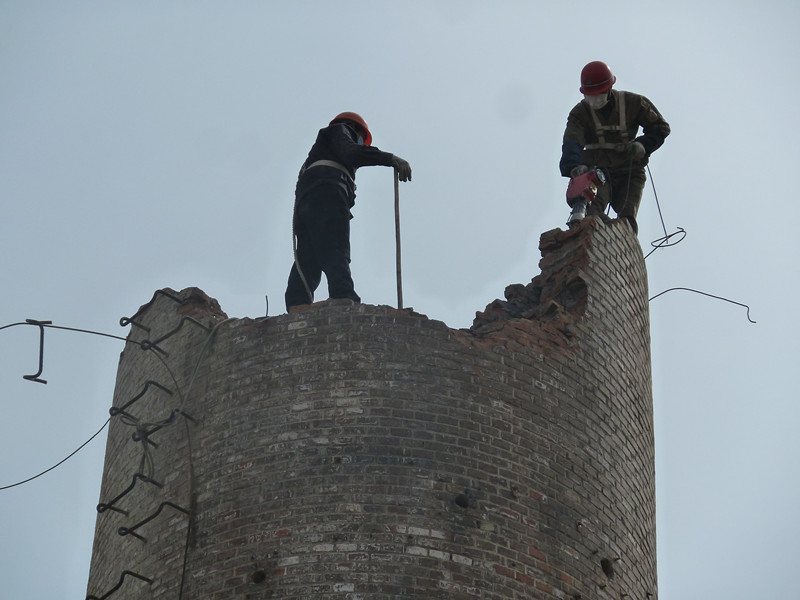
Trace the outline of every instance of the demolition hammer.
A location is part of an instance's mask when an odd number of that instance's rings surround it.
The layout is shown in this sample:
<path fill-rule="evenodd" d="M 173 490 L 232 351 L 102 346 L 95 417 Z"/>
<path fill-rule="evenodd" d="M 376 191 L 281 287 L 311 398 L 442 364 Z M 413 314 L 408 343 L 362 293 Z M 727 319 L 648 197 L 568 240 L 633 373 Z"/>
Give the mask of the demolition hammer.
<path fill-rule="evenodd" d="M 585 217 L 588 206 L 596 197 L 599 189 L 606 183 L 606 176 L 600 168 L 594 167 L 582 174 L 571 178 L 567 188 L 566 197 L 567 204 L 573 209 L 566 224 L 571 227 L 574 226 Z"/>

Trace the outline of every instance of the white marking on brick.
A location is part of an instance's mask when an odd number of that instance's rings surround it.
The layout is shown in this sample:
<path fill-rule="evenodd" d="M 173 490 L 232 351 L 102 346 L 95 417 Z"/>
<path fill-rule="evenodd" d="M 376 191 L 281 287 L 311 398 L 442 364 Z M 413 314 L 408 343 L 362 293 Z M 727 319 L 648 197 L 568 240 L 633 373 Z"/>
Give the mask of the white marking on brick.
<path fill-rule="evenodd" d="M 333 552 L 335 548 L 334 544 L 330 543 L 322 543 L 324 544 L 319 544 L 312 546 L 312 550 L 316 552 Z"/>
<path fill-rule="evenodd" d="M 452 554 L 452 561 L 457 563 L 466 565 L 470 566 L 473 564 L 473 560 L 471 558 L 461 555 L 456 554 Z"/>
<path fill-rule="evenodd" d="M 495 408 L 502 410 L 506 412 L 511 412 L 512 410 L 511 406 L 503 402 L 495 400 L 492 401 L 492 406 Z"/>
<path fill-rule="evenodd" d="M 358 550 L 358 545 L 353 543 L 340 543 L 335 546 L 335 550 L 343 552 L 354 552 Z"/>

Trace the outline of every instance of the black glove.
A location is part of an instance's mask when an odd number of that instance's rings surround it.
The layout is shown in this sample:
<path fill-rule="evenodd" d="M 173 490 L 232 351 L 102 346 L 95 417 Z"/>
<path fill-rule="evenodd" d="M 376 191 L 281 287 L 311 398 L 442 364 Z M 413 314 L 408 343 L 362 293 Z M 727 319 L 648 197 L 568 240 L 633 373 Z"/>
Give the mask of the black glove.
<path fill-rule="evenodd" d="M 588 166 L 584 165 L 579 165 L 575 167 L 570 171 L 570 177 L 573 178 L 581 175 L 589 171 Z"/>
<path fill-rule="evenodd" d="M 392 161 L 392 165 L 398 173 L 398 177 L 400 181 L 411 181 L 411 168 L 409 163 L 403 159 L 397 156 L 393 156 Z"/>

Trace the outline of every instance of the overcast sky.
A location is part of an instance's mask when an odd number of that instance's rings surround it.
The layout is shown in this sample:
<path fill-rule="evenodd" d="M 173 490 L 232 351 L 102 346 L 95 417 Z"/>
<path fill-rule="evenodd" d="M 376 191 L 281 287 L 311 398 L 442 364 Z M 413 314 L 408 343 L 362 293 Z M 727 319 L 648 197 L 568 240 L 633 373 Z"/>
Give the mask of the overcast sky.
<path fill-rule="evenodd" d="M 539 273 L 539 235 L 564 224 L 569 212 L 557 164 L 566 115 L 578 100 L 579 70 L 590 60 L 605 60 L 618 77 L 617 87 L 649 96 L 674 130 L 650 164 L 667 231 L 686 230 L 686 239 L 647 258 L 651 296 L 672 287 L 687 287 L 749 305 L 752 324 L 742 306 L 687 291 L 670 292 L 650 302 L 657 461 L 658 564 L 660 600 L 796 598 L 796 560 L 800 557 L 798 395 L 796 388 L 800 243 L 796 232 L 797 117 L 800 4 L 794 0 L 661 2 L 445 1 L 361 2 L 0 0 L 0 327 L 29 319 L 124 336 L 119 318 L 131 315 L 159 289 L 197 286 L 216 299 L 230 317 L 255 317 L 283 312 L 283 293 L 292 258 L 290 225 L 295 177 L 319 129 L 341 110 L 359 111 L 371 125 L 375 145 L 410 161 L 414 180 L 401 186 L 404 304 L 455 328 L 464 327 L 510 283 L 526 283 Z M 97 432 L 108 416 L 122 341 L 50 328 L 46 333 L 43 385 L 22 379 L 38 370 L 38 329 L 29 325 L 0 329 L 0 488 L 26 479 L 57 463 Z M 0 597 L 30 600 L 85 597 L 105 443 L 105 431 L 62 466 L 26 484 L 0 491 Z M 396 304 L 392 169 L 360 169 L 352 232 L 353 274 L 358 292 L 367 304 Z M 665 232 L 649 181 L 640 210 L 640 240 L 645 251 Z"/>

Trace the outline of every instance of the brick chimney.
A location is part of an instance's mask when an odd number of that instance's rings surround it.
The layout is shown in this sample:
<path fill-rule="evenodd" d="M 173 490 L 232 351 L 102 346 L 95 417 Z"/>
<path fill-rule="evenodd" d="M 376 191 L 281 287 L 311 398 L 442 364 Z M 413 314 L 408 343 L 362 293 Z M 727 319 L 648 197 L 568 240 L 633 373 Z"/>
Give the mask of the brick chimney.
<path fill-rule="evenodd" d="M 477 315 L 471 329 L 456 330 L 416 312 L 341 300 L 322 302 L 268 319 L 228 318 L 215 300 L 196 288 L 160 291 L 124 324 L 131 329 L 118 369 L 87 597 L 116 600 L 140 598 L 170 599 L 289 598 L 392 600 L 400 598 L 513 599 L 656 599 L 654 450 L 646 269 L 638 240 L 625 224 L 586 219 L 575 229 L 542 234 L 540 272 L 528 285 L 514 285 Z"/>

